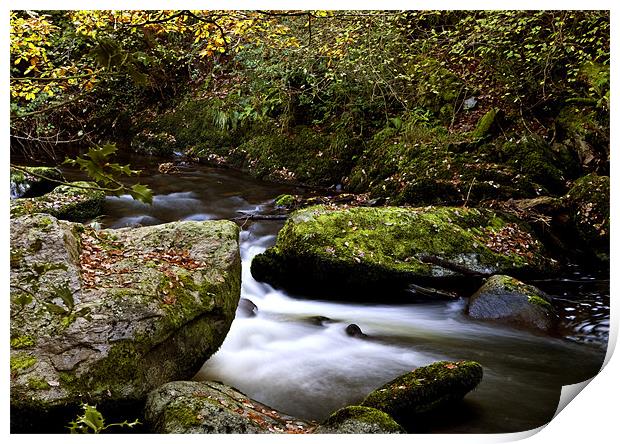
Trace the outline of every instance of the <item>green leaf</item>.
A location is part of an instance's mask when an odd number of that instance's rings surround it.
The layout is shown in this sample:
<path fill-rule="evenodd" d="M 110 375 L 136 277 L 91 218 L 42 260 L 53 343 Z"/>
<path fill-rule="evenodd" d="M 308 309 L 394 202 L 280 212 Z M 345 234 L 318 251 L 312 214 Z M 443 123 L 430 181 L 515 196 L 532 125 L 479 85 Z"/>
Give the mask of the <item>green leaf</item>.
<path fill-rule="evenodd" d="M 136 184 L 131 187 L 130 191 L 130 195 L 135 199 L 148 204 L 152 204 L 152 191 L 147 186 L 140 184 Z"/>
<path fill-rule="evenodd" d="M 96 406 L 91 406 L 84 403 L 83 407 L 85 411 L 82 420 L 85 424 L 92 428 L 96 434 L 104 428 L 104 421 L 103 416 L 96 408 Z"/>

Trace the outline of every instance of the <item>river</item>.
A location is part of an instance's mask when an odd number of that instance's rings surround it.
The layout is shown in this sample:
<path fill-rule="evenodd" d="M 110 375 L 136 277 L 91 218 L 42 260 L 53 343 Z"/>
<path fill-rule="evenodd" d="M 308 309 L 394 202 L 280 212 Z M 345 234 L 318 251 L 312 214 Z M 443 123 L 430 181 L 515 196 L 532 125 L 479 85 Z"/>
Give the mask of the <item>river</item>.
<path fill-rule="evenodd" d="M 253 317 L 241 308 L 221 349 L 206 362 L 194 379 L 218 380 L 235 387 L 250 397 L 291 415 L 307 419 L 321 420 L 339 407 L 358 402 L 369 392 L 402 373 L 438 360 L 476 360 L 484 366 L 484 378 L 478 388 L 467 396 L 457 413 L 420 424 L 420 432 L 449 433 L 483 433 L 524 431 L 543 425 L 551 419 L 556 409 L 562 385 L 580 382 L 595 375 L 603 363 L 609 330 L 609 277 L 585 274 L 577 267 L 556 279 L 534 283 L 547 291 L 553 297 L 562 317 L 562 334 L 555 337 L 544 336 L 469 319 L 464 313 L 466 297 L 454 302 L 413 303 L 397 305 L 333 302 L 329 288 L 312 297 L 290 294 L 254 280 L 249 271 L 251 258 L 274 243 L 282 221 L 247 221 L 242 224 L 240 242 L 243 265 L 241 298 L 250 300 L 257 308 Z M 140 180 L 154 190 L 153 206 L 147 206 L 126 196 L 106 198 L 105 216 L 99 220 L 104 228 L 156 224 L 180 220 L 203 220 L 229 218 L 273 211 L 273 198 L 282 193 L 309 193 L 307 189 L 258 181 L 239 172 L 196 165 L 181 166 L 178 174 L 160 174 L 154 161 L 149 164 L 132 159 L 132 166 L 145 170 Z M 363 338 L 346 335 L 345 327 L 356 323 L 367 336 Z"/>

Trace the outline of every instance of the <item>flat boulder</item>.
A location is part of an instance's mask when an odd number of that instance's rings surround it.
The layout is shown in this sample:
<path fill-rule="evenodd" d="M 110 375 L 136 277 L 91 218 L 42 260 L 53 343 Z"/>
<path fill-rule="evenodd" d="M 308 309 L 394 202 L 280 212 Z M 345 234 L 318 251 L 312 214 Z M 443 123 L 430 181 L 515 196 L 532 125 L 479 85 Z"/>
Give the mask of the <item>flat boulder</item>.
<path fill-rule="evenodd" d="M 221 345 L 233 320 L 240 294 L 240 264 L 237 226 L 230 221 L 178 222 L 134 229 L 94 230 L 79 224 L 62 221 L 44 213 L 11 218 L 10 275 L 11 299 L 11 385 L 10 396 L 13 424 L 19 430 L 21 421 L 29 421 L 40 429 L 43 412 L 79 405 L 84 402 L 101 407 L 143 402 L 148 392 L 169 381 L 190 378 Z"/>
<path fill-rule="evenodd" d="M 526 284 L 512 277 L 503 275 L 495 275 L 488 279 L 480 289 L 470 298 L 467 310 L 469 316 L 476 319 L 500 321 L 518 327 L 529 328 L 547 331 L 554 327 L 557 316 L 552 304 L 551 298 L 542 291 L 534 286 Z"/>
<path fill-rule="evenodd" d="M 393 418 L 386 413 L 371 407 L 359 406 L 347 406 L 335 412 L 314 431 L 314 433 L 323 434 L 399 434 L 406 432 Z"/>
<path fill-rule="evenodd" d="M 83 222 L 96 217 L 102 214 L 105 197 L 105 193 L 94 182 L 73 182 L 66 185 L 62 185 L 57 187 L 52 191 L 41 196 L 30 198 L 11 199 L 10 210 L 11 217 L 17 217 L 26 214 L 46 213 L 60 219 L 78 222 Z"/>
<path fill-rule="evenodd" d="M 509 216 L 487 209 L 443 207 L 408 208 L 397 207 L 332 209 L 326 206 L 314 206 L 294 212 L 279 233 L 276 245 L 254 258 L 250 269 L 254 278 L 274 285 L 302 291 L 313 287 L 361 293 L 385 293 L 387 289 L 406 288 L 411 283 L 443 284 L 475 279 L 479 282 L 481 277 L 498 273 L 509 273 L 518 275 L 548 274 L 557 268 L 557 262 L 547 257 L 542 244 L 526 225 Z"/>
<path fill-rule="evenodd" d="M 148 396 L 145 409 L 145 419 L 151 430 L 157 433 L 196 434 L 251 434 L 274 433 L 308 433 L 315 428 L 315 424 L 289 416 L 251 399 L 235 389 L 217 382 L 207 381 L 174 381 L 166 384 L 152 391 Z"/>
<path fill-rule="evenodd" d="M 456 362 L 440 361 L 424 367 L 420 367 L 413 371 L 396 378 L 370 393 L 360 405 L 379 410 L 386 413 L 392 417 L 400 424 L 409 424 L 418 416 L 446 407 L 459 401 L 482 381 L 483 367 L 475 361 L 460 361 Z"/>

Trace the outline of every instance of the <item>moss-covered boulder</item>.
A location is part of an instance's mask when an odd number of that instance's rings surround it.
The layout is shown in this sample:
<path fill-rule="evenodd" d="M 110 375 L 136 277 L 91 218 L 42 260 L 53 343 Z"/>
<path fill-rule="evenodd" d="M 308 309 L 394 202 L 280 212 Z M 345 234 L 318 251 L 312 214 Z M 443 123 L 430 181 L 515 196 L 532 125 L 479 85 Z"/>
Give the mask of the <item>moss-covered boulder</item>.
<path fill-rule="evenodd" d="M 40 167 L 20 166 L 19 169 L 13 168 L 10 169 L 10 178 L 11 198 L 34 197 L 42 195 L 51 191 L 58 185 L 58 181 L 64 181 L 63 173 L 58 168 L 52 167 Z"/>
<path fill-rule="evenodd" d="M 28 198 L 11 199 L 10 211 L 11 217 L 16 217 L 27 214 L 46 213 L 60 219 L 79 222 L 83 222 L 98 216 L 102 213 L 105 200 L 105 192 L 99 189 L 95 183 L 91 182 L 73 182 L 66 185 L 57 186 L 53 191 L 38 197 Z"/>
<path fill-rule="evenodd" d="M 357 406 L 347 406 L 335 412 L 316 429 L 314 433 L 325 434 L 394 434 L 405 433 L 404 429 L 390 416 L 386 413 L 371 407 Z"/>
<path fill-rule="evenodd" d="M 529 328 L 548 331 L 554 327 L 557 317 L 550 297 L 534 286 L 526 284 L 512 277 L 503 275 L 495 275 L 488 279 L 482 287 L 470 298 L 467 310 L 469 316 L 476 319 L 500 321 L 518 327 Z"/>
<path fill-rule="evenodd" d="M 577 235 L 580 246 L 602 261 L 609 261 L 610 243 L 610 176 L 599 176 L 595 174 L 590 174 L 577 180 L 563 199 L 569 208 L 570 218 Z"/>
<path fill-rule="evenodd" d="M 179 222 L 135 229 L 93 230 L 79 224 L 61 221 L 43 213 L 11 219 L 11 323 L 11 404 L 15 429 L 25 429 L 29 423 L 45 428 L 46 412 L 79 406 L 82 401 L 113 410 L 120 405 L 133 405 L 144 400 L 149 391 L 169 381 L 190 378 L 221 344 L 233 319 L 240 292 L 240 262 L 238 246 L 238 227 L 229 221 Z"/>
<path fill-rule="evenodd" d="M 251 399 L 233 388 L 217 382 L 175 381 L 166 384 L 152 391 L 148 396 L 145 409 L 145 418 L 151 430 L 157 433 L 214 434 L 306 433 L 315 428 L 314 424 L 291 417 Z"/>
<path fill-rule="evenodd" d="M 397 378 L 370 393 L 360 405 L 383 411 L 395 419 L 399 424 L 410 425 L 418 417 L 438 409 L 447 407 L 459 401 L 482 381 L 483 369 L 479 363 L 471 361 L 460 361 L 456 362 L 440 361 L 413 371 Z"/>
<path fill-rule="evenodd" d="M 293 212 L 279 233 L 275 246 L 256 256 L 251 265 L 252 274 L 258 280 L 293 289 L 329 288 L 336 295 L 340 290 L 382 294 L 391 289 L 404 289 L 411 283 L 452 283 L 491 274 L 506 273 L 524 275 L 549 273 L 555 269 L 557 263 L 546 256 L 542 245 L 526 226 L 509 217 L 487 209 L 440 207 L 412 208 L 388 207 L 357 207 L 346 209 L 331 209 L 325 206 L 315 206 Z"/>

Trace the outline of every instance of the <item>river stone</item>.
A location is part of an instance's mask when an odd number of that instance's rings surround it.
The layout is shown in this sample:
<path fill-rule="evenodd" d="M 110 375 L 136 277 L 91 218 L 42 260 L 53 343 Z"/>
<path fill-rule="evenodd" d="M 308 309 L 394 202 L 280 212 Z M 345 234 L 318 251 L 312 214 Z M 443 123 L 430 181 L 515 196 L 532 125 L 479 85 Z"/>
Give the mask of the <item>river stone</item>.
<path fill-rule="evenodd" d="M 62 185 L 55 188 L 52 192 L 33 198 L 21 198 L 11 200 L 10 213 L 11 217 L 16 217 L 26 214 L 45 213 L 61 219 L 79 222 L 83 222 L 98 216 L 102 213 L 105 200 L 105 192 L 92 187 L 98 187 L 94 182 L 73 182 L 67 185 Z"/>
<path fill-rule="evenodd" d="M 313 433 L 324 434 L 396 434 L 405 433 L 404 429 L 391 417 L 386 413 L 370 407 L 358 406 L 347 406 L 335 412 L 324 422 Z"/>
<path fill-rule="evenodd" d="M 315 428 L 314 424 L 288 416 L 249 398 L 242 393 L 233 388 L 217 382 L 207 381 L 174 381 L 166 384 L 152 391 L 148 396 L 145 409 L 145 418 L 152 431 L 157 433 L 210 434 L 226 433 L 231 434 L 296 433 L 307 433 Z"/>
<path fill-rule="evenodd" d="M 483 373 L 482 367 L 479 363 L 471 361 L 460 361 L 456 362 L 440 361 L 424 367 L 420 367 L 413 371 L 396 378 L 370 393 L 360 405 L 374 408 L 386 413 L 394 418 L 400 424 L 409 424 L 418 416 L 460 401 L 465 395 L 476 387 L 482 379 Z"/>
<path fill-rule="evenodd" d="M 10 169 L 10 176 L 11 198 L 31 197 L 40 196 L 53 190 L 58 185 L 58 181 L 64 181 L 63 173 L 58 168 L 52 167 L 44 167 L 20 166 L 19 169 L 13 168 Z"/>
<path fill-rule="evenodd" d="M 294 212 L 278 235 L 276 245 L 255 257 L 251 265 L 251 271 L 254 278 L 274 285 L 301 291 L 313 288 L 333 288 L 336 296 L 344 292 L 381 293 L 397 288 L 406 288 L 409 283 L 445 284 L 469 279 L 479 283 L 481 275 L 504 273 L 520 275 L 552 273 L 557 267 L 557 262 L 546 257 L 542 244 L 526 225 L 506 215 L 487 209 L 440 207 L 410 208 L 397 207 L 332 209 L 319 205 Z"/>
<path fill-rule="evenodd" d="M 534 328 L 539 330 L 548 331 L 555 325 L 556 315 L 549 296 L 539 289 L 531 285 L 526 284 L 512 277 L 503 275 L 495 275 L 488 279 L 485 283 L 475 294 L 471 296 L 467 310 L 469 316 L 476 319 L 493 320 L 505 322 L 518 327 Z"/>
<path fill-rule="evenodd" d="M 37 214 L 11 219 L 11 395 L 12 419 L 36 422 L 37 415 L 44 419 L 43 411 L 86 402 L 100 406 L 142 402 L 149 391 L 169 381 L 190 378 L 221 345 L 233 320 L 240 294 L 240 263 L 237 225 L 229 221 L 179 222 L 133 229 L 94 230 L 80 224 L 61 221 L 49 215 Z"/>

